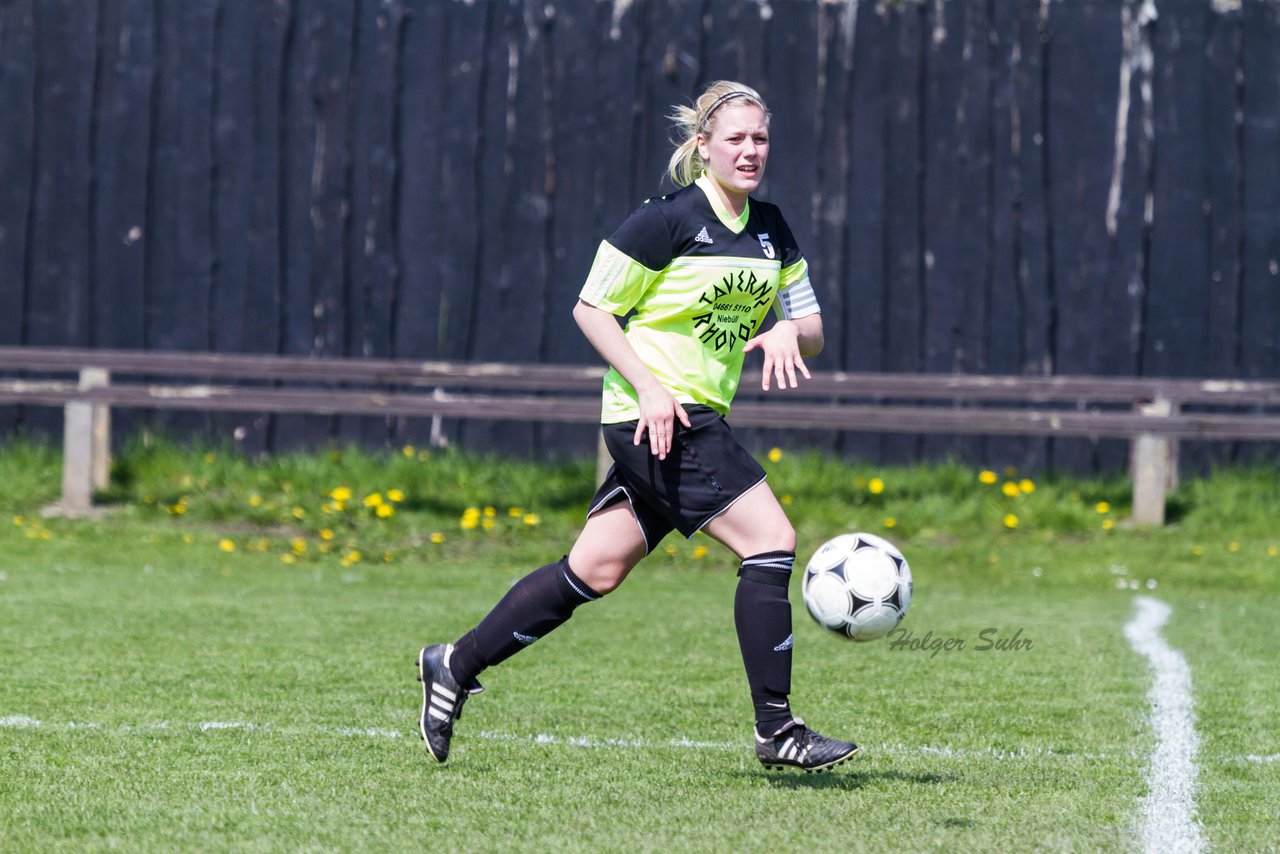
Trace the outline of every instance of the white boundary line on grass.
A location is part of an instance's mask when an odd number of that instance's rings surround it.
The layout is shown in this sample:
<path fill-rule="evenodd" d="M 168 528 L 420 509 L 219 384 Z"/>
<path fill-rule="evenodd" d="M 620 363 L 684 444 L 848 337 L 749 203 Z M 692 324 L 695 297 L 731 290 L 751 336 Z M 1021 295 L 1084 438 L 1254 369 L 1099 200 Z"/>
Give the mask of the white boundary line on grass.
<path fill-rule="evenodd" d="M 359 737 L 385 739 L 420 738 L 419 733 L 379 727 L 287 727 L 243 721 L 222 721 L 182 722 L 164 721 L 108 726 L 87 722 L 47 722 L 24 715 L 0 716 L 0 729 L 37 729 L 67 731 L 87 730 L 116 735 L 138 734 L 195 730 L 203 733 L 222 732 L 255 732 L 274 735 L 301 736 Z M 668 749 L 737 751 L 750 749 L 750 742 L 723 742 L 701 741 L 684 738 L 656 741 L 639 738 L 597 738 L 539 733 L 532 735 L 478 731 L 466 733 L 466 737 L 524 745 L 551 745 L 593 749 Z M 1134 759 L 1138 757 L 1111 757 L 1106 754 L 1072 754 L 1039 748 L 1014 750 L 958 748 L 950 746 L 887 744 L 872 745 L 873 750 L 889 754 L 991 759 L 1002 761 L 1050 759 L 1093 761 L 1121 758 Z"/>
<path fill-rule="evenodd" d="M 1171 607 L 1160 600 L 1140 595 L 1135 601 L 1137 613 L 1124 627 L 1124 634 L 1133 649 L 1148 660 L 1156 678 L 1148 694 L 1151 705 L 1150 720 L 1156 739 L 1148 776 L 1149 792 L 1143 800 L 1142 840 L 1146 851 L 1155 854 L 1170 852 L 1201 852 L 1205 847 L 1201 827 L 1195 816 L 1195 798 L 1198 771 L 1196 757 L 1199 740 L 1194 721 L 1190 669 L 1183 655 L 1168 644 L 1160 633 L 1172 612 Z"/>
<path fill-rule="evenodd" d="M 187 730 L 203 732 L 238 731 L 300 737 L 354 737 L 376 739 L 421 739 L 417 732 L 377 727 L 286 727 L 242 721 L 208 721 L 191 723 L 166 721 L 108 726 L 87 722 L 46 722 L 24 715 L 0 716 L 0 729 L 39 729 L 61 731 L 89 730 L 118 735 Z M 748 749 L 749 743 L 695 741 L 684 738 L 657 742 L 636 738 L 617 738 L 595 739 L 586 737 L 545 734 L 525 735 L 487 731 L 467 732 L 464 737 L 526 745 L 558 745 L 590 749 L 671 749 L 736 751 Z M 900 743 L 883 743 L 868 746 L 871 750 L 894 755 L 918 755 L 1010 761 L 1044 759 L 1057 759 L 1069 761 L 1132 761 L 1142 758 L 1138 754 L 1068 753 L 1039 748 L 1013 750 L 961 748 L 944 745 L 907 745 Z M 1280 754 L 1247 754 L 1227 758 L 1223 761 L 1252 764 L 1280 763 Z"/>

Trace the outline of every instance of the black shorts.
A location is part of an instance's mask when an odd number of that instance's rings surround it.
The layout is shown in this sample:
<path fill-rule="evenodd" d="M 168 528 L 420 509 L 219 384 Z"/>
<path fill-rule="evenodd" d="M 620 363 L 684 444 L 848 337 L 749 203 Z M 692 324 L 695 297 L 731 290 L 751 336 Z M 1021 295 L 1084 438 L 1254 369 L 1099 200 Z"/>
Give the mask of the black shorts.
<path fill-rule="evenodd" d="M 662 462 L 652 453 L 646 435 L 639 446 L 633 443 L 638 421 L 602 425 L 603 437 L 614 463 L 591 502 L 588 516 L 623 499 L 628 501 L 645 539 L 647 552 L 651 552 L 671 530 L 679 530 L 687 539 L 765 479 L 765 472 L 750 453 L 737 442 L 723 416 L 705 405 L 683 405 L 692 425 L 688 429 L 675 420 L 672 450 Z"/>

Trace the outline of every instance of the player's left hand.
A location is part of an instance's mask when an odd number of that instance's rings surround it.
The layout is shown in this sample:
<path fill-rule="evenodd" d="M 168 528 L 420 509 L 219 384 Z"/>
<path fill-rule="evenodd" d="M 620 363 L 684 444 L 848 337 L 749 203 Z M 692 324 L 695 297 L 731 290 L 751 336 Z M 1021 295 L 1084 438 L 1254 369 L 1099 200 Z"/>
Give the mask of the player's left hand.
<path fill-rule="evenodd" d="M 797 370 L 806 379 L 811 378 L 800 352 L 799 341 L 799 331 L 795 323 L 788 321 L 778 321 L 767 331 L 748 340 L 744 347 L 744 353 L 759 350 L 763 353 L 762 390 L 770 391 L 771 376 L 776 378 L 779 389 L 798 388 Z"/>

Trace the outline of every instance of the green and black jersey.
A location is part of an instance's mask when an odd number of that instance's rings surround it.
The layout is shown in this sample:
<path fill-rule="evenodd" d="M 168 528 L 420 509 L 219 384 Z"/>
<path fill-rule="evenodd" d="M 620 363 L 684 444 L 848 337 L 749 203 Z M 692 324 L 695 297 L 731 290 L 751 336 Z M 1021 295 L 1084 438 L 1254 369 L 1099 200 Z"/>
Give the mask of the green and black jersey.
<path fill-rule="evenodd" d="M 733 218 L 723 206 L 705 174 L 693 184 L 640 206 L 600 247 L 580 297 L 586 303 L 622 317 L 633 311 L 624 332 L 638 356 L 680 403 L 706 404 L 726 415 L 741 379 L 745 342 L 758 333 L 770 305 L 780 318 L 799 318 L 820 311 L 808 277 L 807 264 L 777 206 L 750 199 L 741 216 Z M 626 422 L 640 417 L 635 388 L 612 368 L 604 380 L 602 423 Z"/>

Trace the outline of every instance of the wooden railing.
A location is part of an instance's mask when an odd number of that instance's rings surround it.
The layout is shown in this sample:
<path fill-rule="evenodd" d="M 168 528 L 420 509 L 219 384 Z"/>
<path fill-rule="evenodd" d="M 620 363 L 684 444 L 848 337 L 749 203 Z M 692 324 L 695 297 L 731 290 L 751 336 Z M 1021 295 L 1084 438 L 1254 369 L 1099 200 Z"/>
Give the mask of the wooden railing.
<path fill-rule="evenodd" d="M 0 347 L 0 404 L 65 406 L 62 506 L 67 513 L 90 509 L 93 491 L 107 486 L 111 407 L 217 411 L 415 416 L 469 419 L 593 423 L 599 419 L 601 367 L 18 347 Z M 1122 377 L 1042 377 L 820 372 L 798 390 L 769 398 L 745 397 L 734 404 L 731 420 L 741 426 L 878 432 L 1123 438 L 1130 440 L 1134 522 L 1141 524 L 1163 524 L 1167 491 L 1177 485 L 1177 440 L 1280 440 L 1280 382 Z"/>

